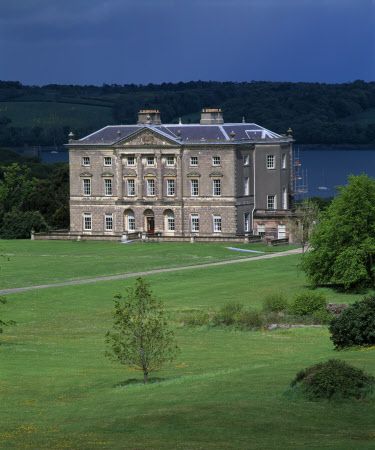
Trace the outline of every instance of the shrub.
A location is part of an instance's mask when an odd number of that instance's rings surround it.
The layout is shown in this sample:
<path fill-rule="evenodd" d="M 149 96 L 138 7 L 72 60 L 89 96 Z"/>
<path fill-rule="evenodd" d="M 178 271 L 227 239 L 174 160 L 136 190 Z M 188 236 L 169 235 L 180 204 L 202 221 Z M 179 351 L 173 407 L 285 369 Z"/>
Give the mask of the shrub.
<path fill-rule="evenodd" d="M 334 317 L 334 315 L 332 313 L 325 309 L 319 309 L 321 310 L 314 311 L 312 314 L 312 318 L 314 323 L 321 324 L 329 324 L 332 320 Z"/>
<path fill-rule="evenodd" d="M 263 301 L 263 311 L 268 312 L 281 312 L 286 310 L 288 306 L 287 300 L 283 294 L 279 293 L 275 293 L 268 295 Z"/>
<path fill-rule="evenodd" d="M 237 315 L 243 310 L 243 306 L 241 303 L 233 302 L 226 302 L 219 311 L 215 313 L 213 317 L 213 321 L 214 325 L 231 325 L 235 324 Z"/>
<path fill-rule="evenodd" d="M 326 308 L 327 301 L 325 297 L 322 293 L 306 291 L 299 294 L 295 297 L 292 303 L 289 308 L 290 313 L 297 316 L 302 316 L 311 315 L 315 312 Z"/>
<path fill-rule="evenodd" d="M 333 359 L 326 362 L 317 364 L 303 370 L 298 373 L 290 385 L 299 391 L 310 400 L 329 399 L 342 399 L 351 398 L 360 399 L 364 398 L 372 392 L 375 382 L 375 378 L 367 374 L 361 370 L 351 366 L 343 361 Z"/>
<path fill-rule="evenodd" d="M 263 320 L 261 315 L 258 311 L 249 309 L 245 309 L 240 311 L 240 312 L 236 314 L 235 319 L 236 324 L 241 328 L 248 329 L 257 329 L 261 328 L 263 324 Z"/>
<path fill-rule="evenodd" d="M 354 346 L 362 346 L 375 345 L 375 295 L 356 302 L 343 311 L 340 316 L 334 318 L 331 323 L 329 328 L 331 335 L 331 339 L 337 349 L 339 349 Z"/>
<path fill-rule="evenodd" d="M 208 312 L 197 310 L 195 311 L 189 312 L 184 314 L 183 317 L 183 323 L 188 326 L 200 326 L 207 325 L 209 322 L 209 316 Z"/>

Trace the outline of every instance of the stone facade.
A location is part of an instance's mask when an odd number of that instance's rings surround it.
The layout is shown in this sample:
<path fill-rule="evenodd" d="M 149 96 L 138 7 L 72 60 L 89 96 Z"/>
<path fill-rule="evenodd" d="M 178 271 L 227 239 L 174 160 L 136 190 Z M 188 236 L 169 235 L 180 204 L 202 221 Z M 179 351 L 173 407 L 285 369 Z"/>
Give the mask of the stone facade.
<path fill-rule="evenodd" d="M 191 125 L 177 124 L 161 125 L 159 111 L 141 111 L 137 125 L 107 127 L 82 139 L 69 141 L 71 232 L 77 234 L 108 237 L 136 232 L 167 236 L 234 237 L 257 232 L 259 223 L 274 231 L 281 222 L 287 223 L 290 212 L 291 190 L 291 137 L 278 135 L 254 124 L 226 124 L 220 121 L 221 111 L 211 109 L 202 111 L 203 123 Z M 210 113 L 213 118 L 210 124 Z"/>

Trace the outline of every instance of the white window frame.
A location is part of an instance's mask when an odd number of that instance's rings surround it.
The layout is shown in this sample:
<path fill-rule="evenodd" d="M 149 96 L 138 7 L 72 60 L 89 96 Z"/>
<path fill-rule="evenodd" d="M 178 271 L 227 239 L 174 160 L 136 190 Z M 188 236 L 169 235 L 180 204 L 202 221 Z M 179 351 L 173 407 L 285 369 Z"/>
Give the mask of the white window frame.
<path fill-rule="evenodd" d="M 136 196 L 136 185 L 135 180 L 134 178 L 130 178 L 126 180 L 127 196 Z"/>
<path fill-rule="evenodd" d="M 136 227 L 135 226 L 135 217 L 134 212 L 133 212 L 129 214 L 128 212 L 127 217 L 127 231 L 135 231 Z"/>
<path fill-rule="evenodd" d="M 287 157 L 286 153 L 283 153 L 282 156 L 282 169 L 286 169 L 287 167 Z"/>
<path fill-rule="evenodd" d="M 250 232 L 250 214 L 251 213 L 247 212 L 245 213 L 244 214 L 244 231 L 246 232 Z"/>
<path fill-rule="evenodd" d="M 173 178 L 168 178 L 170 179 L 166 179 L 166 186 L 167 196 L 175 196 L 175 185 L 176 187 L 175 179 Z"/>
<path fill-rule="evenodd" d="M 155 165 L 155 156 L 151 155 L 147 156 L 146 157 L 146 165 L 149 167 L 155 167 L 156 163 Z"/>
<path fill-rule="evenodd" d="M 105 156 L 103 160 L 104 167 L 105 166 L 107 167 L 112 166 L 112 157 L 108 156 Z"/>
<path fill-rule="evenodd" d="M 104 219 L 104 223 L 105 231 L 113 231 L 113 214 L 105 214 Z"/>
<path fill-rule="evenodd" d="M 92 214 L 90 213 L 83 213 L 83 231 L 92 231 Z M 90 224 L 89 225 L 89 226 L 86 225 Z M 87 218 L 87 223 L 86 221 Z"/>
<path fill-rule="evenodd" d="M 113 195 L 113 182 L 112 178 L 104 178 L 104 195 L 109 197 Z"/>
<path fill-rule="evenodd" d="M 287 210 L 288 208 L 288 192 L 286 187 L 283 187 L 282 194 L 282 208 L 283 210 Z"/>
<path fill-rule="evenodd" d="M 212 165 L 215 166 L 221 166 L 221 157 L 217 155 L 216 155 L 212 157 Z"/>
<path fill-rule="evenodd" d="M 213 215 L 213 232 L 216 233 L 221 233 L 222 231 L 222 217 L 217 215 Z"/>
<path fill-rule="evenodd" d="M 275 169 L 276 165 L 276 160 L 275 155 L 271 154 L 268 154 L 266 158 L 266 165 L 267 169 Z"/>
<path fill-rule="evenodd" d="M 193 167 L 197 167 L 198 165 L 198 156 L 190 156 L 190 166 Z"/>
<path fill-rule="evenodd" d="M 175 230 L 175 218 L 174 213 L 168 213 L 166 216 L 166 231 L 170 232 L 174 232 Z"/>
<path fill-rule="evenodd" d="M 250 188 L 249 177 L 245 177 L 244 180 L 244 196 L 246 196 L 250 195 Z"/>
<path fill-rule="evenodd" d="M 89 167 L 91 164 L 91 160 L 89 156 L 83 156 L 82 159 L 82 166 Z"/>
<path fill-rule="evenodd" d="M 82 183 L 83 195 L 87 197 L 92 195 L 92 185 L 91 178 L 83 178 Z M 87 188 L 88 186 L 88 190 Z"/>
<path fill-rule="evenodd" d="M 271 195 L 267 195 L 267 210 L 276 210 L 277 208 L 277 198 L 276 194 L 269 194 Z M 272 203 L 272 207 L 270 206 L 271 204 L 270 199 L 271 201 L 271 197 L 273 199 Z"/>
<path fill-rule="evenodd" d="M 199 231 L 200 226 L 199 221 L 199 214 L 195 214 L 195 213 L 190 215 L 190 218 L 191 232 L 196 233 L 200 232 Z"/>
<path fill-rule="evenodd" d="M 127 166 L 132 167 L 134 167 L 136 164 L 136 160 L 135 156 L 130 156 L 132 155 L 128 156 L 127 157 L 126 163 L 127 161 Z M 131 161 L 133 162 L 130 162 Z"/>
<path fill-rule="evenodd" d="M 146 195 L 152 197 L 154 197 L 156 194 L 156 180 L 153 178 L 148 178 L 150 179 L 146 179 Z"/>
<path fill-rule="evenodd" d="M 191 196 L 194 197 L 198 197 L 199 195 L 199 179 L 194 178 L 196 179 L 190 179 Z"/>
<path fill-rule="evenodd" d="M 166 166 L 169 167 L 174 167 L 175 165 L 175 161 L 176 161 L 174 156 L 168 155 L 170 156 L 166 156 Z"/>
<path fill-rule="evenodd" d="M 213 179 L 212 183 L 213 195 L 213 196 L 217 197 L 221 196 L 222 188 L 222 186 L 221 179 Z"/>
<path fill-rule="evenodd" d="M 264 236 L 266 232 L 266 229 L 264 224 L 257 224 L 256 234 L 262 236 Z"/>

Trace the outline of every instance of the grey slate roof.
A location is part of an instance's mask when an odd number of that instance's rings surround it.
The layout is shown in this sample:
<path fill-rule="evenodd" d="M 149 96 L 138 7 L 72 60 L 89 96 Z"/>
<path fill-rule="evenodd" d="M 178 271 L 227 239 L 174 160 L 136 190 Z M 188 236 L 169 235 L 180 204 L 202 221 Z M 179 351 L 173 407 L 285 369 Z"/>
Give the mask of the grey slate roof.
<path fill-rule="evenodd" d="M 142 129 L 150 129 L 180 144 L 209 142 L 210 143 L 221 143 L 231 141 L 239 142 L 248 141 L 274 140 L 285 139 L 284 137 L 258 125 L 253 123 L 225 123 L 221 125 L 179 124 L 168 124 L 156 125 L 150 124 L 128 125 L 109 125 L 77 141 L 73 141 L 73 145 L 79 145 L 83 144 L 90 145 L 112 145 L 128 137 Z"/>

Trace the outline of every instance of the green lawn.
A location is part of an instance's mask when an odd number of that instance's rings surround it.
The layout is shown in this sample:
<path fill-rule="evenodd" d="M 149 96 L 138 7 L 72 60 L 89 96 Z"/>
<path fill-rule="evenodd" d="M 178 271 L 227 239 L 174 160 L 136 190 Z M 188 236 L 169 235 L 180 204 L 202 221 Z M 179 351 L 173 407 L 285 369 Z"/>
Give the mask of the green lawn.
<path fill-rule="evenodd" d="M 58 241 L 0 240 L 0 265 L 0 289 L 57 282 L 67 280 L 105 275 L 112 275 L 130 272 L 177 266 L 198 264 L 230 259 L 251 257 L 257 254 L 239 252 L 229 250 L 225 247 L 231 246 L 268 252 L 283 251 L 294 247 L 287 246 L 268 247 L 262 243 L 248 244 L 208 243 L 201 244 L 181 243 L 144 243 L 122 244 L 118 242 L 72 241 Z"/>
<path fill-rule="evenodd" d="M 50 289 L 10 295 L 7 304 L 2 306 L 2 318 L 16 320 L 18 325 L 7 330 L 1 338 L 4 344 L 0 349 L 0 389 L 2 400 L 0 415 L 0 449 L 184 449 L 188 450 L 201 449 L 369 449 L 375 446 L 375 400 L 342 404 L 318 403 L 292 399 L 285 394 L 289 383 L 298 370 L 308 365 L 333 357 L 339 357 L 375 374 L 375 349 L 334 352 L 326 328 L 285 330 L 270 332 L 245 332 L 203 328 L 186 328 L 173 321 L 181 351 L 177 361 L 154 375 L 165 380 L 157 384 L 124 386 L 125 380 L 141 376 L 104 358 L 104 333 L 111 325 L 112 295 L 133 282 L 128 280 Z M 298 269 L 299 255 L 281 258 L 191 271 L 153 275 L 148 278 L 157 294 L 162 297 L 173 319 L 178 311 L 193 308 L 216 308 L 232 298 L 259 308 L 265 294 L 279 290 L 290 296 L 307 286 L 304 276 Z M 351 302 L 361 296 L 340 294 L 325 289 L 330 301 Z"/>

